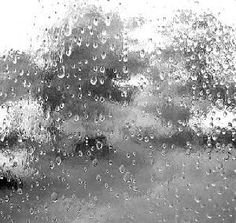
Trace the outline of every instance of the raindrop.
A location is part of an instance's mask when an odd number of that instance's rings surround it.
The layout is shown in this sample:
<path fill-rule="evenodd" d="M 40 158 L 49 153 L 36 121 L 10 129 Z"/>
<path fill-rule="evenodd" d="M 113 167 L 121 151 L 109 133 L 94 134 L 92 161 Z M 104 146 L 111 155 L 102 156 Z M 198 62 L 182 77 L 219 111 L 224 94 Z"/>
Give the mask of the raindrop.
<path fill-rule="evenodd" d="M 143 58 L 145 57 L 145 52 L 146 51 L 142 50 L 140 52 L 140 57 Z"/>
<path fill-rule="evenodd" d="M 57 166 L 58 165 L 60 165 L 62 161 L 61 159 L 62 158 L 58 156 L 56 159 Z"/>
<path fill-rule="evenodd" d="M 96 85 L 97 83 L 97 76 L 94 76 L 90 78 L 90 82 L 92 85 Z"/>
<path fill-rule="evenodd" d="M 51 195 L 51 199 L 54 203 L 55 202 L 58 200 L 58 194 L 55 192 L 54 191 Z"/>
<path fill-rule="evenodd" d="M 124 173 L 125 172 L 125 168 L 123 164 L 119 167 L 119 169 L 120 173 Z"/>
<path fill-rule="evenodd" d="M 99 182 L 101 182 L 101 178 L 102 180 L 101 175 L 98 174 L 96 177 L 96 180 Z"/>
<path fill-rule="evenodd" d="M 110 26 L 111 22 L 111 20 L 110 16 L 107 16 L 105 22 L 106 26 Z"/>
<path fill-rule="evenodd" d="M 96 146 L 97 149 L 100 150 L 103 148 L 103 143 L 99 141 L 97 141 Z"/>
<path fill-rule="evenodd" d="M 94 18 L 93 23 L 95 26 L 98 26 L 98 19 L 96 18 Z"/>
<path fill-rule="evenodd" d="M 66 24 L 64 30 L 64 34 L 67 38 L 68 37 L 72 34 L 72 26 L 70 22 Z"/>
<path fill-rule="evenodd" d="M 61 67 L 62 71 L 58 73 L 58 76 L 57 74 L 58 78 L 60 78 L 61 79 L 65 77 L 65 66 L 64 65 Z"/>
<path fill-rule="evenodd" d="M 103 60 L 106 58 L 106 52 L 102 52 L 101 57 Z"/>

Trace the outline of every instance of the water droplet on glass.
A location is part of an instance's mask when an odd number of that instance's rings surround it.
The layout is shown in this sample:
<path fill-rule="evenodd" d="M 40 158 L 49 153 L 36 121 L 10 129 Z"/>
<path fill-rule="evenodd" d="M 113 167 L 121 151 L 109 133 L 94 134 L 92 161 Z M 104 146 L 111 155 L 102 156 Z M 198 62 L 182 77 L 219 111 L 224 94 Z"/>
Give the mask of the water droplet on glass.
<path fill-rule="evenodd" d="M 90 78 L 90 82 L 92 85 L 96 85 L 97 83 L 97 78 L 98 77 L 94 76 Z"/>
<path fill-rule="evenodd" d="M 65 66 L 62 66 L 61 69 L 61 71 L 59 72 L 57 76 L 59 76 L 57 77 L 61 79 L 65 77 Z"/>
<path fill-rule="evenodd" d="M 51 199 L 54 203 L 55 202 L 58 200 L 58 194 L 55 192 L 54 191 L 51 195 Z"/>

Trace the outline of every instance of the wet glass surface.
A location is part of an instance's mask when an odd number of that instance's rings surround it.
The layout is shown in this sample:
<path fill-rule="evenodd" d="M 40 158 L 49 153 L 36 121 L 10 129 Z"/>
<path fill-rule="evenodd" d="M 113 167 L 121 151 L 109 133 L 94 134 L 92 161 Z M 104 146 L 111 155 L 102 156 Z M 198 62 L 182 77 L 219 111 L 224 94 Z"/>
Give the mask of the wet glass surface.
<path fill-rule="evenodd" d="M 22 0 L 2 5 L 6 32 L 2 33 L 0 48 L 0 187 L 0 222 L 33 223 L 57 222 L 62 223 L 152 223 L 163 222 L 172 223 L 193 222 L 232 223 L 236 221 L 236 121 L 235 115 L 236 85 L 236 44 L 234 10 L 236 6 L 235 1 L 217 3 L 212 1 L 199 2 L 195 1 L 115 1 L 32 1 Z M 18 28 L 17 18 L 23 26 Z M 8 10 L 13 10 L 11 16 Z"/>

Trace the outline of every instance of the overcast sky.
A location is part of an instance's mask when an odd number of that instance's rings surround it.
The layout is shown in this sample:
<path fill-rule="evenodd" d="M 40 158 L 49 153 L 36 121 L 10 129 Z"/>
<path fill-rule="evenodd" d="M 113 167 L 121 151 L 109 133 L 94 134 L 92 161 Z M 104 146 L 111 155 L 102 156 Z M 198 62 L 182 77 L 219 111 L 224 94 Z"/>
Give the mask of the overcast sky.
<path fill-rule="evenodd" d="M 68 10 L 67 6 L 74 2 L 78 3 L 80 1 L 82 6 L 85 1 L 77 0 L 61 0 L 59 5 L 57 0 L 2 0 L 0 10 L 0 25 L 1 29 L 0 42 L 0 51 L 1 53 L 12 48 L 18 50 L 26 51 L 30 49 L 38 49 L 41 40 L 35 41 L 36 37 L 42 33 L 43 28 L 50 26 L 56 22 L 60 22 L 61 18 L 63 18 Z M 145 0 L 141 1 L 131 0 L 128 1 L 124 0 L 117 1 L 113 0 L 108 1 L 106 0 L 99 1 L 91 0 L 85 2 L 101 6 L 104 11 L 117 10 L 122 17 L 130 17 L 139 15 L 147 18 L 151 18 L 153 21 L 164 16 L 170 16 L 174 10 L 188 8 L 192 9 L 195 11 L 199 11 L 210 8 L 211 12 L 216 13 L 221 12 L 220 18 L 228 24 L 235 23 L 236 19 L 235 9 L 236 11 L 236 1 L 232 0 L 202 0 L 198 1 L 188 0 Z M 146 35 L 148 35 L 147 28 L 144 26 Z M 32 38 L 33 42 L 33 47 L 30 48 Z"/>

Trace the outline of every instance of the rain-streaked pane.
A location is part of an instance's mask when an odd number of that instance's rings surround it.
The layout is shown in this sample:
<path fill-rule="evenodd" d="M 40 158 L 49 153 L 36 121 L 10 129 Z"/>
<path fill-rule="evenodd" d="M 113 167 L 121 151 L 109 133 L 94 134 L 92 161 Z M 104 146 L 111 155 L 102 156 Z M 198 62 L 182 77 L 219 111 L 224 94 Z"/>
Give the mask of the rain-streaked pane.
<path fill-rule="evenodd" d="M 150 0 L 146 1 L 82 0 L 10 0 L 0 2 L 0 22 L 2 31 L 0 37 L 0 222 L 31 223 L 45 223 L 49 222 L 68 223 L 181 223 L 185 222 L 236 223 L 236 45 L 235 19 L 236 1 Z"/>

